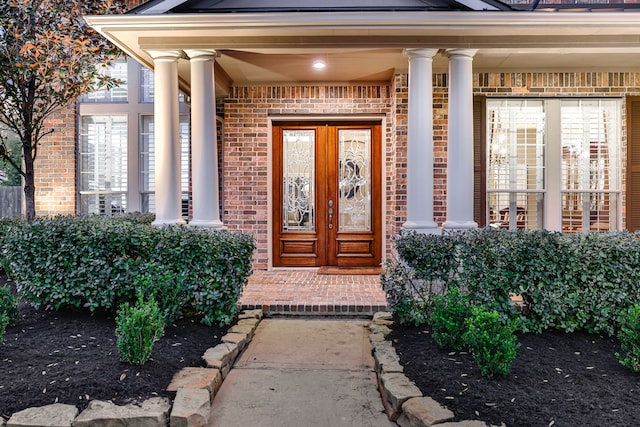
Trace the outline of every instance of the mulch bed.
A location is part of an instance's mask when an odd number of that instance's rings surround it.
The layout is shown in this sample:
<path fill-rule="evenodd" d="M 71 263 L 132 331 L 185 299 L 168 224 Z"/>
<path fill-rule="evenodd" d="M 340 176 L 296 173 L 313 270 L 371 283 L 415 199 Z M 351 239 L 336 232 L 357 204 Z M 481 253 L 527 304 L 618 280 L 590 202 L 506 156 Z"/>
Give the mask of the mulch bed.
<path fill-rule="evenodd" d="M 58 403 L 75 405 L 81 412 L 91 400 L 110 400 L 119 405 L 142 401 L 155 396 L 173 398 L 175 394 L 165 391 L 174 374 L 183 368 L 205 366 L 201 357 L 207 349 L 219 343 L 227 328 L 209 327 L 190 321 L 182 320 L 166 328 L 164 336 L 156 343 L 150 360 L 141 367 L 120 362 L 115 339 L 115 322 L 113 316 L 36 310 L 25 304 L 21 304 L 19 324 L 7 328 L 3 342 L 0 346 L 0 415 L 6 419 L 15 412 L 26 408 Z M 7 279 L 0 272 L 0 287 Z"/>
<path fill-rule="evenodd" d="M 496 425 L 503 423 L 509 426 L 640 426 L 640 377 L 618 363 L 614 353 L 622 351 L 616 339 L 579 332 L 569 334 L 557 331 L 549 331 L 540 335 L 526 334 L 519 336 L 520 348 L 509 375 L 490 379 L 482 376 L 471 355 L 463 352 L 452 352 L 439 349 L 432 338 L 428 327 L 406 327 L 395 324 L 390 337 L 399 355 L 407 377 L 416 383 L 425 396 L 431 397 L 454 412 L 457 420 L 476 419 Z"/>

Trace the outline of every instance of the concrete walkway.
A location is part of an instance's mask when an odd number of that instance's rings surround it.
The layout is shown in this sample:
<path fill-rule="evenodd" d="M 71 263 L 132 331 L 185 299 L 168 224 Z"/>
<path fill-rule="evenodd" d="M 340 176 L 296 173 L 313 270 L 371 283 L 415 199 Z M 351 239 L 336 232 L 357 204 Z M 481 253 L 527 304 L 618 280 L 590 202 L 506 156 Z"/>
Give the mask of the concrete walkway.
<path fill-rule="evenodd" d="M 255 337 L 229 373 L 213 402 L 209 427 L 343 427 L 387 427 L 397 425 L 387 420 L 376 385 L 376 377 L 367 328 L 369 322 L 360 320 L 264 319 L 257 328 Z"/>

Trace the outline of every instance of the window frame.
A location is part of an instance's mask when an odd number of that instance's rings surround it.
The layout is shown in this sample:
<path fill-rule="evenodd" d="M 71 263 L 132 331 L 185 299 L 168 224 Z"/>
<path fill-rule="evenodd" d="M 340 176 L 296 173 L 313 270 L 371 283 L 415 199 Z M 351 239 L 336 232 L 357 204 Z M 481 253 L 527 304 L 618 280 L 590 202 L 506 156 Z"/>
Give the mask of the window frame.
<path fill-rule="evenodd" d="M 621 230 L 623 211 L 622 206 L 623 184 L 622 179 L 625 168 L 623 153 L 624 144 L 622 131 L 623 121 L 623 100 L 619 97 L 591 97 L 559 98 L 488 97 L 481 95 L 474 99 L 474 125 L 478 127 L 474 134 L 474 145 L 475 205 L 474 212 L 475 220 L 481 225 L 488 225 L 490 221 L 490 193 L 497 191 L 491 189 L 489 159 L 491 149 L 487 130 L 490 126 L 489 103 L 494 102 L 533 100 L 542 102 L 545 116 L 543 128 L 544 148 L 544 189 L 534 191 L 542 194 L 543 212 L 541 222 L 539 218 L 534 228 L 527 224 L 528 228 L 543 229 L 568 232 L 582 231 L 586 223 L 592 231 Z M 589 103 L 598 102 L 598 111 L 614 111 L 614 128 L 612 132 L 615 146 L 613 152 L 607 154 L 610 158 L 609 168 L 605 174 L 610 178 L 609 189 L 602 190 L 583 188 L 576 190 L 581 194 L 603 194 L 602 198 L 606 198 L 611 213 L 602 216 L 598 212 L 596 221 L 607 217 L 609 226 L 605 228 L 602 222 L 595 228 L 590 217 L 591 211 L 583 213 L 581 227 L 576 230 L 571 230 L 563 223 L 562 196 L 570 191 L 562 188 L 563 169 L 563 154 L 561 110 L 567 108 L 571 102 Z M 515 218 L 510 218 L 507 229 L 523 228 Z M 594 173 L 589 169 L 588 174 Z M 602 103 L 611 103 L 608 106 Z"/>
<path fill-rule="evenodd" d="M 104 102 L 86 101 L 80 98 L 77 102 L 77 117 L 76 121 L 78 130 L 84 116 L 92 116 L 127 115 L 128 156 L 127 165 L 128 186 L 126 200 L 127 212 L 142 212 L 143 202 L 142 184 L 140 180 L 140 167 L 141 163 L 139 150 L 141 137 L 141 116 L 148 115 L 154 116 L 154 102 L 142 101 L 141 96 L 141 87 L 142 65 L 131 58 L 127 58 L 127 84 L 128 102 Z M 76 210 L 78 214 L 82 214 L 80 185 L 76 185 Z M 190 123 L 190 110 L 187 104 L 180 102 L 179 108 L 180 115 L 186 115 Z M 76 182 L 80 183 L 81 167 L 79 155 L 76 161 Z M 76 140 L 76 151 L 79 152 L 80 138 Z M 191 201 L 190 188 L 189 189 L 189 206 Z M 185 96 L 179 97 L 182 101 Z"/>

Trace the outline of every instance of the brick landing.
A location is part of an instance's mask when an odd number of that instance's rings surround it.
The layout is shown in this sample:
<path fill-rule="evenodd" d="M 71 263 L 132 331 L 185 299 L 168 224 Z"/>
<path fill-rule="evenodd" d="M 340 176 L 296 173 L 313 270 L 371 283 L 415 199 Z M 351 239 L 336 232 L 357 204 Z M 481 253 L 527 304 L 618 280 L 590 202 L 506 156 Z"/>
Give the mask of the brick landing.
<path fill-rule="evenodd" d="M 376 312 L 386 310 L 385 292 L 381 289 L 379 275 L 318 275 L 316 269 L 302 270 L 283 269 L 267 271 L 262 270 L 254 271 L 246 287 L 240 300 L 242 309 L 251 309 L 260 308 L 267 314 L 347 315 L 370 315 Z"/>

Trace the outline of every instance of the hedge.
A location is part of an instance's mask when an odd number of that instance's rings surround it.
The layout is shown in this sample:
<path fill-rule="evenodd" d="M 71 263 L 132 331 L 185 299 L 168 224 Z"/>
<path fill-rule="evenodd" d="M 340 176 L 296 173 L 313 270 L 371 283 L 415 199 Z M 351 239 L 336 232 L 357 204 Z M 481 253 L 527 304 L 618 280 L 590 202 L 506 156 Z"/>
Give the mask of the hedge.
<path fill-rule="evenodd" d="M 38 307 L 55 308 L 71 308 L 91 311 L 102 310 L 113 312 L 123 303 L 135 303 L 138 292 L 133 283 L 140 283 L 139 277 L 155 273 L 174 276 L 185 290 L 182 312 L 195 313 L 206 324 L 229 323 L 235 314 L 238 300 L 251 272 L 252 255 L 255 248 L 253 238 L 245 234 L 222 231 L 212 232 L 194 227 L 180 226 L 159 228 L 151 226 L 146 217 L 124 215 L 113 218 L 100 216 L 40 218 L 32 222 L 14 221 L 0 223 L 1 255 L 8 273 L 16 283 L 23 297 Z"/>
<path fill-rule="evenodd" d="M 580 329 L 595 333 L 614 334 L 618 329 L 622 313 L 640 300 L 640 234 L 624 232 L 594 233 L 569 235 L 556 232 L 520 230 L 514 232 L 485 228 L 443 236 L 424 235 L 413 232 L 403 232 L 396 240 L 397 262 L 411 267 L 413 275 L 421 280 L 423 295 L 429 292 L 433 283 L 444 282 L 446 286 L 455 286 L 467 292 L 474 303 L 499 312 L 503 318 L 521 316 L 523 330 L 539 332 L 552 327 L 568 331 Z M 390 284 L 384 285 L 389 301 L 402 301 L 404 305 L 399 306 L 403 313 L 412 311 L 406 307 L 408 298 L 416 307 L 423 307 L 426 298 L 408 295 L 402 291 L 406 278 L 397 277 L 395 286 Z M 514 295 L 522 295 L 526 310 L 520 313 L 511 302 Z M 400 271 L 391 263 L 387 263 L 387 270 Z"/>

